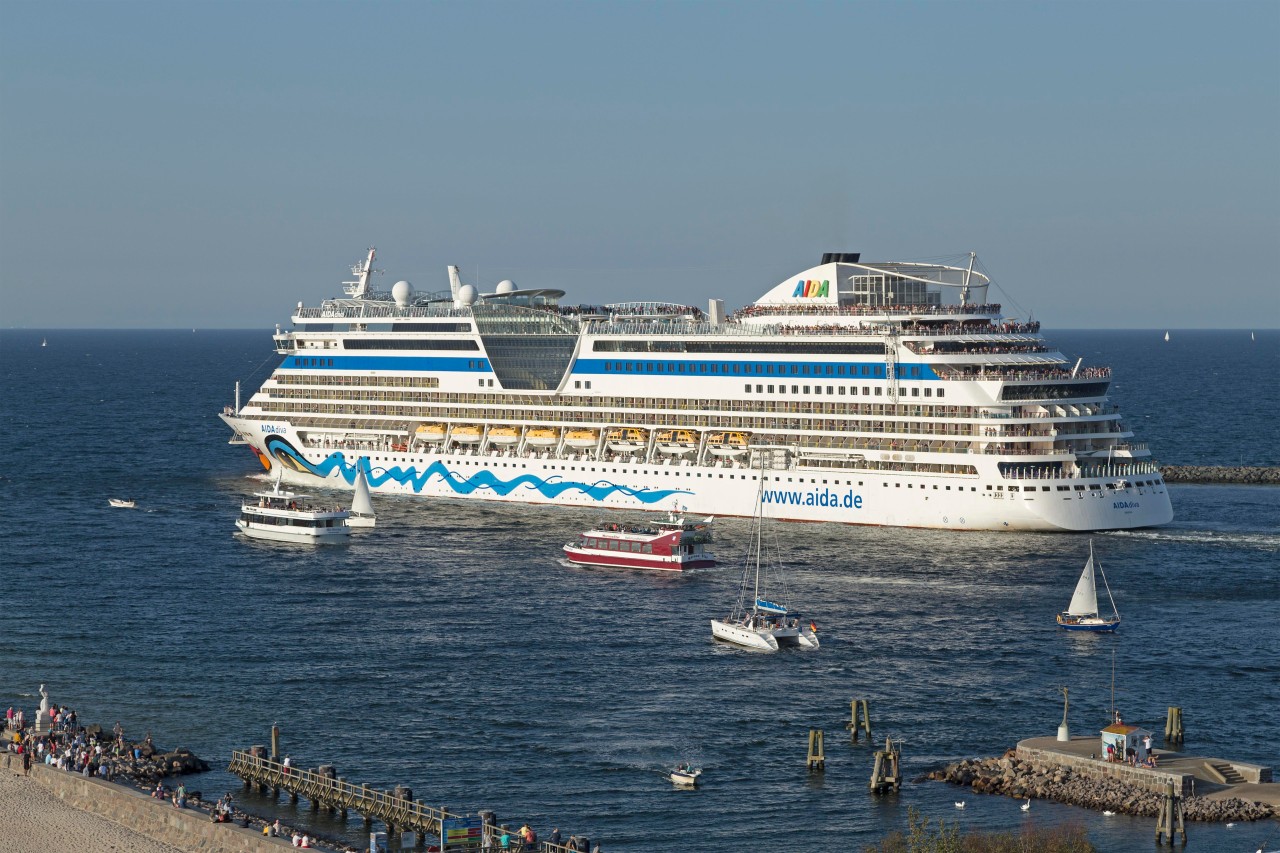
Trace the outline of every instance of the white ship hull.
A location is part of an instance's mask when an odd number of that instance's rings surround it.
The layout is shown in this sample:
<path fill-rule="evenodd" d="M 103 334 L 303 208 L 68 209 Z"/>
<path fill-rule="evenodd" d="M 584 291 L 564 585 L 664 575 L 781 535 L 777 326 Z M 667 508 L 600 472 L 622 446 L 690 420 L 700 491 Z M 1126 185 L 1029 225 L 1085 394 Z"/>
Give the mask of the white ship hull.
<path fill-rule="evenodd" d="M 1141 528 L 1170 522 L 1172 510 L 1165 486 L 1116 488 L 1116 477 L 1072 480 L 1069 492 L 1056 491 L 1064 480 L 1024 481 L 1017 493 L 990 488 L 979 478 L 881 472 L 808 471 L 791 469 L 766 472 L 765 502 L 771 517 L 777 520 L 964 530 L 1084 531 Z M 371 492 L 440 498 L 667 512 L 675 502 L 690 514 L 747 517 L 753 515 L 757 472 L 727 459 L 703 467 L 677 459 L 654 463 L 624 459 L 602 462 L 590 459 L 540 458 L 538 453 L 477 455 L 473 450 L 361 451 L 369 460 Z M 273 465 L 272 477 L 281 457 L 297 459 L 302 470 L 284 464 L 283 481 L 299 486 L 350 489 L 354 486 L 356 454 L 328 449 L 302 449 L 292 426 L 276 421 L 265 423 L 223 414 L 223 419 Z"/>

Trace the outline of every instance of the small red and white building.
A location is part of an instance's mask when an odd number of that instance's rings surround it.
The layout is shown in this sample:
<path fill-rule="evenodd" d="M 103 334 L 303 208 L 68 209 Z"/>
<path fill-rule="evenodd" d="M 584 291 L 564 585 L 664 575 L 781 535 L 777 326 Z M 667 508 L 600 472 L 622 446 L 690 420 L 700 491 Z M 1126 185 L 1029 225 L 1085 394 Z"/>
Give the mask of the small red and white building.
<path fill-rule="evenodd" d="M 673 513 L 664 521 L 615 523 L 603 522 L 581 534 L 576 541 L 564 545 L 563 549 L 569 561 L 579 565 L 644 569 L 666 571 L 680 571 L 715 566 L 715 556 L 704 548 L 712 541 L 711 518 L 695 523 Z"/>

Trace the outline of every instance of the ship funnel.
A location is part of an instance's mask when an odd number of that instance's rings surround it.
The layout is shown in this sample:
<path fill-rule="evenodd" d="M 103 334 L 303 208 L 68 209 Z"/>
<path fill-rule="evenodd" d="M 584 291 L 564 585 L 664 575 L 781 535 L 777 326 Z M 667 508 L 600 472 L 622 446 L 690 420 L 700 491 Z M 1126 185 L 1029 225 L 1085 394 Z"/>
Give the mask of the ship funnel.
<path fill-rule="evenodd" d="M 451 295 L 456 303 L 462 286 L 460 278 L 459 268 L 454 265 L 447 266 L 450 286 Z"/>
<path fill-rule="evenodd" d="M 710 299 L 708 303 L 708 321 L 713 326 L 719 326 L 724 324 L 725 320 L 724 301 L 720 299 Z"/>

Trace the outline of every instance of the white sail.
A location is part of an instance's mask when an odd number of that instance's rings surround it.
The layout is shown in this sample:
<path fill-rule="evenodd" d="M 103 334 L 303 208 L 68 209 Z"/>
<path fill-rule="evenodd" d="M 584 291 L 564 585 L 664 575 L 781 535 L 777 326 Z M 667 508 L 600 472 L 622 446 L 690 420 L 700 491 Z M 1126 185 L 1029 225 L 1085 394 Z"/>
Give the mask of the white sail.
<path fill-rule="evenodd" d="M 358 466 L 351 507 L 351 517 L 348 524 L 358 527 L 373 527 L 376 522 L 376 514 L 372 505 L 369 487 L 363 468 Z"/>
<path fill-rule="evenodd" d="M 1093 556 L 1091 548 L 1090 556 L 1078 581 L 1068 609 L 1067 613 L 1074 616 L 1085 616 L 1097 614 L 1098 610 Z"/>

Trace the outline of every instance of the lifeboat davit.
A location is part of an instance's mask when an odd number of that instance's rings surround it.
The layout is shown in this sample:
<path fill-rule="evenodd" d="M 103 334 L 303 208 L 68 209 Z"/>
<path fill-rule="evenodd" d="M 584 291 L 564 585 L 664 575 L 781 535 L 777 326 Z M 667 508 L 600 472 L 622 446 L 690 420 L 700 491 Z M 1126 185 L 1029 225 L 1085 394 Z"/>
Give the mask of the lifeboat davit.
<path fill-rule="evenodd" d="M 489 439 L 492 444 L 505 445 L 515 444 L 519 439 L 519 431 L 516 427 L 503 426 L 491 428 L 489 434 Z"/>
<path fill-rule="evenodd" d="M 641 452 L 646 448 L 648 436 L 647 431 L 637 428 L 613 428 L 606 435 L 607 446 L 611 451 L 625 453 Z"/>
<path fill-rule="evenodd" d="M 659 432 L 656 437 L 656 446 L 659 452 L 671 455 L 679 455 L 693 452 L 697 450 L 697 436 L 695 432 L 688 430 L 664 430 Z"/>
<path fill-rule="evenodd" d="M 708 434 L 707 446 L 710 453 L 717 456 L 728 457 L 737 456 L 746 452 L 748 448 L 748 435 L 740 432 L 722 432 Z"/>
<path fill-rule="evenodd" d="M 541 427 L 529 430 L 526 437 L 526 443 L 530 445 L 542 447 L 553 447 L 559 442 L 559 434 L 557 429 Z"/>
<path fill-rule="evenodd" d="M 598 430 L 590 429 L 572 429 L 566 432 L 565 443 L 570 446 L 577 448 L 591 448 L 596 446 L 599 438 L 599 434 Z"/>

